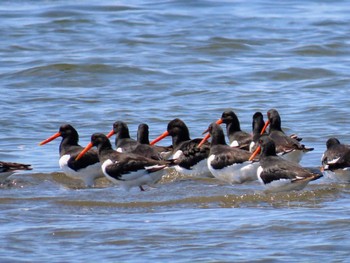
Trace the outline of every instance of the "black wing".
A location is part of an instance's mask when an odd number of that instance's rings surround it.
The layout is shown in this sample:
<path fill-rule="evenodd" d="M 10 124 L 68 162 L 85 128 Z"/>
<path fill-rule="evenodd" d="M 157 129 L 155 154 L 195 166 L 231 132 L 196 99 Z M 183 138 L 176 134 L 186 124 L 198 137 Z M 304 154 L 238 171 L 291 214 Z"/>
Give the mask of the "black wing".
<path fill-rule="evenodd" d="M 217 145 L 213 150 L 213 146 L 210 153 L 216 156 L 214 158 L 211 162 L 211 166 L 215 169 L 221 169 L 227 166 L 238 163 L 243 163 L 249 160 L 251 153 L 247 151 L 239 149 L 240 148 L 232 148 L 226 145 Z"/>
<path fill-rule="evenodd" d="M 78 160 L 75 160 L 75 159 L 79 153 L 83 150 L 83 147 L 79 146 L 75 146 L 77 147 L 71 147 L 70 151 L 65 154 L 70 154 L 70 158 L 68 161 L 68 167 L 76 171 L 81 170 L 79 169 L 85 168 L 89 166 L 99 162 L 99 159 L 97 153 L 95 149 L 91 149 Z"/>
<path fill-rule="evenodd" d="M 178 165 L 187 169 L 191 169 L 192 166 L 209 157 L 210 146 L 208 142 L 199 147 L 198 146 L 202 139 L 192 139 L 194 140 L 184 142 L 184 143 L 177 149 L 182 151 L 183 155 L 181 159 L 179 161 Z"/>
<path fill-rule="evenodd" d="M 314 178 L 315 176 L 320 177 L 307 169 L 305 169 L 299 165 L 293 162 L 288 161 L 274 155 L 273 158 L 269 158 L 266 160 L 261 159 L 260 162 L 263 169 L 262 173 L 259 175 L 265 184 L 270 183 L 273 181 L 284 179 L 288 179 L 294 181 Z"/>

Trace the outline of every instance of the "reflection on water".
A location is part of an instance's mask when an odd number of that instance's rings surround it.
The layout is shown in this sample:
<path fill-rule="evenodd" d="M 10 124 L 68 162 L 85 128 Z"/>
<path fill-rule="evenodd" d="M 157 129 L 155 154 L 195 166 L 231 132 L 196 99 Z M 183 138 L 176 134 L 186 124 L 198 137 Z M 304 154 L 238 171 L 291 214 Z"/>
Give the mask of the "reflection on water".
<path fill-rule="evenodd" d="M 212 178 L 190 178 L 173 171 L 166 176 L 154 187 L 146 187 L 146 191 L 142 192 L 137 188 L 126 191 L 118 186 L 112 184 L 105 178 L 97 179 L 94 188 L 87 188 L 79 181 L 70 178 L 61 173 L 18 175 L 2 184 L 1 188 L 5 190 L 22 189 L 33 192 L 29 197 L 26 192 L 12 197 L 11 192 L 5 192 L 0 201 L 7 202 L 11 201 L 34 202 L 39 199 L 45 201 L 45 197 L 59 205 L 83 207 L 108 207 L 112 209 L 131 210 L 135 209 L 139 210 L 153 208 L 161 209 L 188 208 L 227 208 L 250 207 L 301 207 L 320 208 L 327 202 L 336 201 L 349 193 L 349 185 L 336 183 L 326 179 L 320 179 L 318 183 L 312 182 L 302 191 L 296 191 L 281 193 L 267 193 L 258 181 L 239 185 L 230 185 Z M 47 186 L 42 189 L 43 184 Z"/>

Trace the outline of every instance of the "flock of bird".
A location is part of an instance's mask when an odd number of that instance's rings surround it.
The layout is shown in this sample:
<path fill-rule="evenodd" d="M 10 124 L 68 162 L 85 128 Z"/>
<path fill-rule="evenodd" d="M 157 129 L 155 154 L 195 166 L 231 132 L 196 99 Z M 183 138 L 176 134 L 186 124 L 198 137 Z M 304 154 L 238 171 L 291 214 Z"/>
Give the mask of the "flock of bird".
<path fill-rule="evenodd" d="M 174 169 L 179 173 L 195 177 L 213 177 L 231 184 L 240 184 L 251 181 L 258 180 L 265 186 L 266 191 L 275 192 L 297 190 L 301 190 L 311 181 L 318 179 L 324 175 L 341 177 L 345 182 L 350 182 L 350 146 L 342 144 L 335 138 L 329 138 L 326 144 L 327 148 L 321 159 L 322 165 L 321 169 L 303 167 L 299 164 L 303 154 L 313 150 L 300 143 L 302 139 L 295 134 L 286 135 L 281 126 L 281 117 L 276 109 L 270 109 L 267 113 L 268 120 L 264 122 L 263 113 L 257 112 L 253 115 L 252 126 L 252 133 L 248 133 L 241 130 L 237 115 L 232 111 L 225 111 L 219 120 L 210 124 L 203 134 L 208 133 L 204 138 L 191 139 L 188 127 L 183 121 L 177 118 L 168 123 L 167 130 L 151 142 L 149 140 L 149 129 L 147 124 L 140 124 L 138 128 L 137 140 L 131 138 L 127 124 L 121 121 L 114 122 L 112 131 L 106 135 L 102 133 L 94 133 L 91 137 L 91 141 L 85 148 L 78 144 L 79 136 L 75 128 L 69 124 L 60 125 L 59 131 L 39 144 L 44 145 L 59 137 L 63 137 L 59 149 L 60 156 L 59 165 L 63 172 L 70 177 L 81 180 L 89 187 L 93 186 L 96 178 L 104 177 L 126 189 L 133 187 L 139 187 L 142 192 L 145 185 L 154 185 L 166 174 L 168 169 Z M 31 165 L 1 162 L 0 167 L 0 172 L 8 176 L 16 170 L 31 170 Z M 155 144 L 167 136 L 172 136 L 172 146 L 159 146 Z M 226 143 L 224 132 L 220 124 L 226 124 L 226 133 L 230 144 Z M 109 139 L 116 134 L 115 151 Z"/>

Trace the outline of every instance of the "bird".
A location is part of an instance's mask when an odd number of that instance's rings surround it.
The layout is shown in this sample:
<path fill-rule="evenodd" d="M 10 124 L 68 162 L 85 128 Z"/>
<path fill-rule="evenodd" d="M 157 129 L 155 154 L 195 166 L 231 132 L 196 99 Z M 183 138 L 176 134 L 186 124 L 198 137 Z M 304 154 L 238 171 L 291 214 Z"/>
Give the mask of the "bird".
<path fill-rule="evenodd" d="M 327 140 L 326 145 L 327 148 L 323 154 L 321 160 L 323 173 L 329 178 L 344 182 L 350 182 L 350 145 L 345 144 L 341 144 L 337 138 L 333 137 Z"/>
<path fill-rule="evenodd" d="M 264 135 L 259 138 L 259 146 L 249 159 L 252 161 L 261 149 L 261 153 L 259 159 L 259 166 L 257 170 L 257 176 L 259 180 L 265 187 L 267 192 L 281 192 L 286 191 L 301 190 L 311 181 L 318 179 L 323 176 L 321 172 L 314 169 L 305 168 L 296 163 L 277 156 L 275 143 L 268 135 Z"/>
<path fill-rule="evenodd" d="M 226 127 L 227 135 L 229 138 L 230 146 L 233 147 L 238 147 L 242 149 L 249 150 L 249 146 L 251 141 L 252 141 L 252 137 L 250 133 L 241 130 L 240 126 L 240 122 L 236 114 L 232 111 L 225 111 L 224 113 L 223 111 L 221 118 L 221 122 L 226 124 Z"/>
<path fill-rule="evenodd" d="M 226 132 L 229 139 L 230 145 L 232 147 L 237 147 L 242 149 L 249 150 L 249 147 L 252 140 L 252 135 L 246 132 L 241 130 L 239 120 L 236 114 L 232 111 L 224 111 L 222 114 L 221 118 L 216 121 L 217 125 L 218 124 L 226 123 Z M 207 140 L 210 136 L 210 133 L 208 133 L 206 137 Z"/>
<path fill-rule="evenodd" d="M 113 125 L 113 129 L 106 135 L 109 139 L 112 135 L 116 134 L 117 136 L 115 144 L 118 152 L 125 152 L 137 154 L 150 158 L 157 160 L 161 160 L 161 155 L 154 146 L 147 144 L 140 143 L 140 142 L 131 138 L 129 134 L 129 130 L 128 126 L 125 122 L 121 121 L 116 121 Z M 138 131 L 138 135 L 140 136 L 142 140 L 146 140 L 142 136 L 145 136 L 145 134 L 140 135 L 139 133 L 145 133 L 145 127 L 141 125 L 141 131 Z"/>
<path fill-rule="evenodd" d="M 117 121 L 113 123 L 113 128 L 107 136 L 109 139 L 112 135 L 116 134 L 115 144 L 116 150 L 120 152 L 129 152 L 133 150 L 137 147 L 138 143 L 137 140 L 131 138 L 129 133 L 129 129 L 126 123 L 122 121 Z"/>
<path fill-rule="evenodd" d="M 140 124 L 139 124 L 137 132 L 137 141 L 141 144 L 150 145 L 149 136 L 149 127 L 146 123 L 142 123 Z M 170 156 L 172 152 L 173 149 L 172 146 L 165 146 L 155 145 L 151 145 L 159 154 L 161 159 L 165 160 L 166 159 L 170 158 Z"/>
<path fill-rule="evenodd" d="M 97 152 L 94 150 L 89 151 L 84 157 L 79 160 L 76 160 L 77 155 L 83 150 L 82 146 L 78 144 L 79 140 L 79 136 L 77 131 L 72 125 L 68 124 L 63 124 L 59 127 L 59 131 L 47 139 L 39 143 L 40 146 L 44 145 L 59 137 L 63 137 L 59 147 L 59 155 L 60 153 L 59 165 L 63 172 L 69 177 L 74 179 L 78 179 L 84 182 L 85 186 L 90 187 L 94 186 L 94 180 L 104 176 L 101 169 L 101 165 L 98 158 Z"/>
<path fill-rule="evenodd" d="M 277 153 L 284 158 L 298 163 L 301 161 L 303 154 L 310 151 L 314 150 L 314 148 L 308 148 L 303 144 L 298 143 L 302 139 L 293 134 L 292 137 L 285 134 L 281 127 L 281 117 L 276 109 L 270 109 L 267 113 L 268 119 L 265 125 L 264 130 L 268 125 L 270 126 L 268 134 L 271 139 L 275 142 L 276 148 Z"/>
<path fill-rule="evenodd" d="M 212 177 L 207 165 L 207 159 L 209 155 L 210 147 L 209 143 L 207 141 L 201 148 L 197 147 L 201 140 L 201 138 L 191 139 L 188 127 L 181 119 L 175 118 L 168 123 L 166 131 L 151 142 L 150 144 L 153 145 L 164 138 L 168 136 L 172 136 L 172 148 L 173 146 L 172 158 L 178 160 L 178 163 L 174 167 L 176 171 L 180 173 L 188 176 L 197 177 Z"/>
<path fill-rule="evenodd" d="M 227 145 L 225 140 L 225 136 L 221 126 L 214 122 L 209 125 L 207 130 L 210 134 L 212 138 L 211 141 L 209 156 L 207 162 L 208 167 L 213 176 L 218 179 L 227 182 L 231 184 L 239 184 L 251 181 L 257 180 L 257 173 L 258 163 L 249 161 L 249 158 L 251 154 L 249 151 Z M 200 147 L 205 139 L 205 137 L 200 144 L 199 148 Z"/>
<path fill-rule="evenodd" d="M 137 141 L 141 144 L 150 144 L 149 137 L 149 127 L 146 123 L 142 123 L 140 124 L 139 124 L 137 132 Z"/>
<path fill-rule="evenodd" d="M 139 187 L 141 191 L 144 191 L 143 186 L 146 185 L 152 185 L 158 182 L 166 172 L 166 168 L 175 163 L 175 160 L 156 160 L 132 153 L 124 152 L 120 152 L 113 150 L 110 141 L 107 136 L 101 133 L 94 133 L 91 137 L 91 141 L 77 157 L 77 161 L 84 156 L 86 152 L 90 150 L 93 146 L 97 147 L 98 157 L 101 163 L 102 170 L 107 179 L 114 183 L 115 183 L 127 190 L 133 187 Z"/>
<path fill-rule="evenodd" d="M 260 112 L 255 112 L 252 118 L 252 140 L 249 146 L 249 151 L 252 152 L 257 148 L 258 140 L 262 134 L 266 134 L 265 130 L 264 132 L 263 130 L 265 123 L 263 118 L 263 114 Z"/>
<path fill-rule="evenodd" d="M 0 161 L 0 181 L 4 181 L 10 176 L 16 172 L 21 171 L 32 170 L 32 168 L 30 164 L 25 164 L 13 162 L 10 162 Z"/>

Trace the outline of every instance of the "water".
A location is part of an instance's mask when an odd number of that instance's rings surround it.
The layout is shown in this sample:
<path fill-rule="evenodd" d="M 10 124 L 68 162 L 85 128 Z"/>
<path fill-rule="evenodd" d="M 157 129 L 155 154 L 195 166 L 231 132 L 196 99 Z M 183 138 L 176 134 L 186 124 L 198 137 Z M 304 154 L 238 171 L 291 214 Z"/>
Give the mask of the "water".
<path fill-rule="evenodd" d="M 350 232 L 349 185 L 334 182 L 326 178 L 310 183 L 303 191 L 294 193 L 264 194 L 258 182 L 242 185 L 230 186 L 212 179 L 191 179 L 171 172 L 156 188 L 141 192 L 136 188 L 127 193 L 102 178 L 95 189 L 87 189 L 60 173 L 58 165 L 58 140 L 41 147 L 37 143 L 58 131 L 61 123 L 70 123 L 79 131 L 81 144 L 86 146 L 92 133 L 110 131 L 113 121 L 120 120 L 127 122 L 134 138 L 139 122 L 149 123 L 151 140 L 162 133 L 171 119 L 178 117 L 186 122 L 193 138 L 199 137 L 211 122 L 219 118 L 224 110 L 231 109 L 237 113 L 244 131 L 251 131 L 251 119 L 254 112 L 277 108 L 282 116 L 282 125 L 287 133 L 297 133 L 306 145 L 316 149 L 303 157 L 301 165 L 313 167 L 319 166 L 327 138 L 333 135 L 345 143 L 350 143 L 348 111 L 350 51 L 349 46 L 349 1 L 250 1 L 121 1 L 114 3 L 107 1 L 86 1 L 82 4 L 69 1 L 24 1 L 1 1 L 0 48 L 1 111 L 0 122 L 0 160 L 32 163 L 34 170 L 30 172 L 13 175 L 10 182 L 1 185 L 0 242 L 0 257 L 2 262 L 93 262 L 100 260 L 107 262 L 190 262 L 233 262 L 288 262 L 295 261 L 316 262 L 321 258 L 328 262 L 346 262 L 350 255 L 348 248 Z M 162 144 L 167 145 L 171 140 L 165 139 Z"/>

